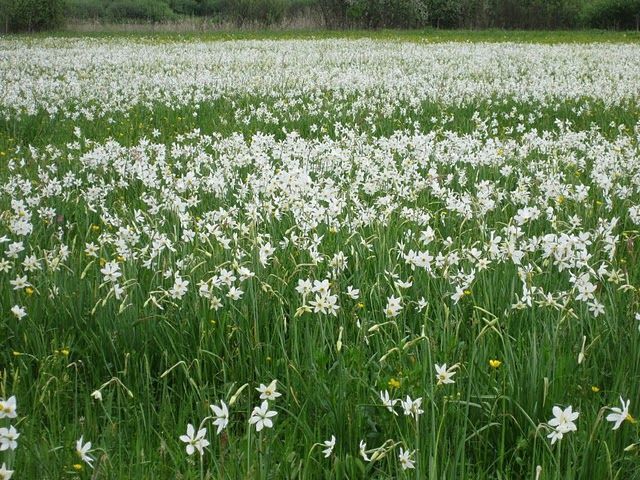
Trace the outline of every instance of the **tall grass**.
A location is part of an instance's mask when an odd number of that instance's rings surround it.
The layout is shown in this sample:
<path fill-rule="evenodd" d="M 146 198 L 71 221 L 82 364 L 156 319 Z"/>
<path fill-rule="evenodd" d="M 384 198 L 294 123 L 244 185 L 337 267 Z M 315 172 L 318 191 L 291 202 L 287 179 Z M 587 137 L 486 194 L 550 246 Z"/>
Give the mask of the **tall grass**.
<path fill-rule="evenodd" d="M 19 478 L 57 479 L 66 478 L 301 478 L 530 479 L 640 478 L 638 425 L 631 418 L 614 432 L 605 418 L 622 394 L 638 412 L 640 277 L 638 228 L 628 211 L 637 204 L 638 106 L 634 100 L 613 107 L 589 98 L 548 105 L 507 100 L 455 106 L 424 103 L 418 116 L 402 103 L 392 112 L 362 110 L 362 117 L 347 117 L 348 106 L 332 105 L 329 93 L 320 113 L 307 113 L 304 102 L 283 110 L 273 97 L 235 96 L 173 110 L 156 104 L 95 121 L 54 119 L 43 113 L 0 120 L 1 235 L 12 237 L 8 224 L 19 215 L 12 200 L 37 196 L 56 213 L 51 217 L 33 211 L 33 231 L 25 242 L 28 251 L 14 260 L 1 245 L 12 270 L 0 272 L 0 398 L 18 398 L 18 420 L 0 419 L 20 430 L 19 449 L 0 453 Z M 581 235 L 589 235 L 588 266 L 606 265 L 608 274 L 598 274 L 596 297 L 607 310 L 597 317 L 577 297 L 569 272 L 524 243 L 552 234 Z M 470 252 L 477 247 L 487 259 L 492 233 L 504 236 L 523 206 L 549 206 L 555 212 L 521 224 L 523 264 L 496 256 L 454 302 L 450 276 L 471 269 Z M 218 436 L 209 420 L 205 455 L 188 456 L 180 439 L 189 423 L 198 426 L 222 399 L 230 407 L 229 426 Z M 241 265 L 256 275 L 236 284 L 245 292 L 239 301 L 227 299 L 228 288 L 214 290 L 225 304 L 219 310 L 198 292 L 198 283 L 228 268 L 238 276 Z M 328 280 L 341 305 L 336 316 L 305 311 L 297 282 L 303 279 Z M 275 380 L 282 396 L 269 404 L 277 412 L 273 427 L 258 432 L 247 422 L 259 401 L 257 387 Z M 554 404 L 579 410 L 578 429 L 551 446 L 547 424 Z M 463 257 L 462 265 L 412 269 L 404 257 L 409 248 Z M 569 292 L 557 308 L 540 304 L 514 308 L 525 284 L 550 292 Z M 454 196 L 469 194 L 478 210 L 485 185 L 492 185 L 496 208 L 466 217 L 455 209 Z M 341 215 L 326 214 L 309 232 L 302 229 L 303 207 L 317 204 L 329 209 L 332 199 L 346 202 Z M 380 392 L 387 390 L 393 399 L 422 398 L 422 414 L 413 418 L 396 403 L 394 416 L 381 402 Z M 42 268 L 27 273 L 32 289 L 14 289 L 9 282 L 22 273 L 25 254 L 35 254 Z M 154 231 L 174 241 L 149 267 L 143 264 Z M 125 292 L 119 299 L 101 271 L 108 261 L 118 263 Z M 296 197 L 296 181 L 304 175 L 328 189 Z M 79 437 L 92 442 L 93 470 L 73 451 Z M 434 364 L 456 365 L 453 384 L 438 385 Z M 191 285 L 183 298 L 168 296 L 177 269 Z M 114 242 L 132 232 L 142 235 L 128 259 Z M 261 115 L 244 117 L 245 108 L 262 105 L 280 117 L 277 126 Z M 411 451 L 416 469 L 403 470 L 398 460 L 399 447 Z M 403 308 L 395 318 L 384 314 L 388 298 L 401 297 Z M 137 168 L 144 165 L 160 173 L 157 185 L 151 186 Z M 315 241 L 326 260 L 315 263 L 303 240 Z M 183 190 L 176 183 L 191 171 L 201 183 Z M 69 174 L 77 179 L 50 195 L 42 193 Z M 267 263 L 259 255 L 267 240 L 278 249 Z M 614 220 L 615 251 L 610 252 L 605 224 Z M 326 459 L 320 444 L 335 434 L 336 447 Z M 352 227 L 368 213 L 360 207 L 372 207 L 378 220 Z M 434 230 L 432 244 L 419 239 L 426 226 L 420 214 Z M 169 202 L 198 196 L 185 212 Z M 330 265 L 339 252 L 349 258 L 343 270 Z M 568 188 L 560 195 L 549 194 L 551 179 Z M 18 321 L 9 309 L 23 305 L 28 315 Z M 363 440 L 374 459 L 366 462 L 358 449 Z M 601 179 L 603 164 L 614 186 L 608 191 Z M 90 199 L 93 187 L 106 189 L 103 200 Z M 192 243 L 181 239 L 187 228 L 197 235 Z M 347 295 L 349 285 L 361 290 L 357 300 Z M 99 246 L 95 257 L 86 253 L 88 242 Z M 440 182 L 452 195 L 443 195 L 433 182 Z M 57 263 L 62 244 L 69 256 Z M 377 182 L 372 190 L 352 184 Z M 278 174 L 292 173 L 289 186 Z M 583 199 L 576 194 L 582 186 L 589 187 Z"/>

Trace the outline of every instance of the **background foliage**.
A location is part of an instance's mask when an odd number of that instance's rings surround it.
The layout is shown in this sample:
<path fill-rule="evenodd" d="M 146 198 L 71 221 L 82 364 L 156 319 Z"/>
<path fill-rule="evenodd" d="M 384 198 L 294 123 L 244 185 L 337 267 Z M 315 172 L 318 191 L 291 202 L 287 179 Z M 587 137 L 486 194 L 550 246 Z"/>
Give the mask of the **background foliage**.
<path fill-rule="evenodd" d="M 342 28 L 491 28 L 524 29 L 593 28 L 638 29 L 640 25 L 640 0 L 0 0 L 0 22 L 4 31 L 32 31 L 60 27 L 65 19 L 107 22 L 156 22 L 177 21 L 186 17 L 205 18 L 215 22 L 232 24 L 237 27 L 256 26 L 269 26 L 282 24 L 293 18 L 306 18 L 317 27 Z"/>
<path fill-rule="evenodd" d="M 3 27 L 5 32 L 12 31 L 30 31 L 48 29 L 59 27 L 63 24 L 65 4 L 64 0 L 0 0 L 0 23 Z"/>

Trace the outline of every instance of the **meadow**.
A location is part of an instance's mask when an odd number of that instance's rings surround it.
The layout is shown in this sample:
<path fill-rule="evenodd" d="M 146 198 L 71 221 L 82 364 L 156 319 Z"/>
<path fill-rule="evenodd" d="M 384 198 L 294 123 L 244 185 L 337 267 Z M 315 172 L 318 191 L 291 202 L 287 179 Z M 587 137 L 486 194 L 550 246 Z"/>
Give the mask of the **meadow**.
<path fill-rule="evenodd" d="M 353 33 L 341 35 L 102 35 L 0 36 L 0 479 L 530 479 L 640 479 L 640 256 L 640 51 L 637 34 L 597 33 L 446 33 L 428 40 L 411 33 Z"/>

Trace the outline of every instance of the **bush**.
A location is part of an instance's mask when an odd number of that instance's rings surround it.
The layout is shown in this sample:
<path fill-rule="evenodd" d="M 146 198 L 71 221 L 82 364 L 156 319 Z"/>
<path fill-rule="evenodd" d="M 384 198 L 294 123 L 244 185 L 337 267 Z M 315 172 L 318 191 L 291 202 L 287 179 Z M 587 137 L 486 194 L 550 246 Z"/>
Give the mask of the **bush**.
<path fill-rule="evenodd" d="M 0 19 L 5 31 L 10 32 L 29 31 L 33 31 L 56 28 L 63 24 L 64 6 L 64 0 L 2 0 L 0 3 Z"/>
<path fill-rule="evenodd" d="M 425 0 L 349 0 L 346 10 L 346 15 L 347 19 L 359 25 L 371 28 L 390 27 L 396 27 L 413 28 L 427 25 L 428 13 L 428 6 Z"/>
<path fill-rule="evenodd" d="M 108 6 L 106 10 L 106 14 L 109 19 L 113 21 L 134 20 L 140 20 L 154 22 L 164 21 L 173 19 L 177 16 L 166 2 L 154 0 L 116 0 Z"/>
<path fill-rule="evenodd" d="M 67 18 L 72 18 L 82 20 L 91 20 L 102 19 L 106 13 L 106 9 L 104 3 L 99 0 L 67 0 L 65 8 L 65 14 Z"/>
<path fill-rule="evenodd" d="M 640 0 L 598 0 L 588 5 L 583 12 L 583 21 L 586 26 L 597 28 L 636 29 L 640 28 Z"/>
<path fill-rule="evenodd" d="M 436 27 L 442 27 L 449 28 L 456 27 L 459 25 L 461 18 L 461 10 L 462 6 L 460 1 L 456 0 L 429 0 L 427 6 L 431 24 Z"/>
<path fill-rule="evenodd" d="M 224 18 L 233 22 L 239 27 L 245 24 L 258 23 L 265 25 L 270 25 L 279 22 L 297 8 L 297 4 L 308 3 L 303 1 L 279 0 L 222 0 L 220 4 L 220 10 Z"/>
<path fill-rule="evenodd" d="M 205 16 L 219 16 L 221 12 L 221 0 L 198 0 L 198 9 L 196 15 Z"/>
<path fill-rule="evenodd" d="M 640 0 L 68 0 L 64 13 L 69 17 L 83 20 L 102 19 L 119 22 L 128 20 L 157 22 L 174 19 L 180 16 L 206 16 L 233 23 L 238 27 L 259 24 L 265 26 L 279 23 L 285 19 L 315 11 L 322 14 L 326 26 L 330 28 L 364 27 L 369 28 L 416 28 L 428 26 L 439 28 L 573 28 L 579 26 L 598 28 L 636 29 L 640 26 Z M 63 0 L 0 0 L 0 20 L 7 30 L 35 30 L 60 26 Z"/>
<path fill-rule="evenodd" d="M 194 16 L 199 14 L 199 10 L 200 4 L 195 0 L 169 0 L 169 6 L 172 10 L 174 12 L 181 15 L 190 15 Z"/>

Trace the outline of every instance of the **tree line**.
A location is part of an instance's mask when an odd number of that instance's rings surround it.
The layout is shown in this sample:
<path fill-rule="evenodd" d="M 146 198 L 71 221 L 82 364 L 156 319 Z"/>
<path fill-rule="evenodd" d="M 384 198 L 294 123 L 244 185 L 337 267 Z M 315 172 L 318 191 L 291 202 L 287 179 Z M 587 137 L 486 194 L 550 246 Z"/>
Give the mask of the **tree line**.
<path fill-rule="evenodd" d="M 353 28 L 462 28 L 551 29 L 592 28 L 639 29 L 640 25 L 640 0 L 0 0 L 0 20 L 5 32 L 42 30 L 62 27 L 67 19 L 107 22 L 164 22 L 196 17 L 208 18 L 212 23 L 231 23 L 237 27 L 278 25 L 291 18 L 308 16 L 318 20 L 318 26 L 332 29 Z"/>

